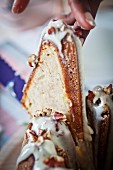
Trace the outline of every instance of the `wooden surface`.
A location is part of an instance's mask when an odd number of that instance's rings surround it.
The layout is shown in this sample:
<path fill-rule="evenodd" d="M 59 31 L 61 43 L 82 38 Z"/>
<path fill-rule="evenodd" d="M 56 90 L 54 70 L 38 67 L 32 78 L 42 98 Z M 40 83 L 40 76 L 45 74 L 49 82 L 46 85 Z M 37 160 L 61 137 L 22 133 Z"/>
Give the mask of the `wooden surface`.
<path fill-rule="evenodd" d="M 0 153 L 0 170 L 15 170 L 16 168 L 16 161 L 21 149 L 21 146 L 25 130 L 24 128 L 20 129 L 11 139 L 1 150 Z"/>

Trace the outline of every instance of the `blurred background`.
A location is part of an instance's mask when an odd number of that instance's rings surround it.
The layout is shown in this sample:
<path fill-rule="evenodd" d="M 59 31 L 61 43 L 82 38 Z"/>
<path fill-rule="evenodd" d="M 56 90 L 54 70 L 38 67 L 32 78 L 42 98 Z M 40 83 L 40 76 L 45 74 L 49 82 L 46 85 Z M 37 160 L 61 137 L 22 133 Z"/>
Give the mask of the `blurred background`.
<path fill-rule="evenodd" d="M 31 71 L 27 64 L 27 58 L 33 53 L 37 54 L 37 48 L 41 32 L 47 23 L 49 19 L 53 17 L 62 13 L 66 13 L 70 10 L 68 4 L 66 0 L 31 0 L 28 6 L 25 11 L 21 14 L 17 15 L 11 13 L 11 7 L 14 0 L 0 0 L 0 107 L 0 148 L 19 130 L 21 126 L 25 125 L 28 120 L 28 116 L 21 106 L 20 102 L 22 94 L 22 89 L 24 84 L 27 80 Z M 96 85 L 104 85 L 113 84 L 113 1 L 107 0 L 102 2 L 96 17 L 96 27 L 90 33 L 83 47 L 84 64 L 85 76 L 85 85 L 86 91 L 93 88 Z"/>

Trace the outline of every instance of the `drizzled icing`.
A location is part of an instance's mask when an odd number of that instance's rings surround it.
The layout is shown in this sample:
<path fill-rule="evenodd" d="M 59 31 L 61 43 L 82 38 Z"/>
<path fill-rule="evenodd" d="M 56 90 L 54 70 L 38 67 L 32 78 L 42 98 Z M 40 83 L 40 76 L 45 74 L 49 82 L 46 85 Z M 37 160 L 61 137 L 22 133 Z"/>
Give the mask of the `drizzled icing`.
<path fill-rule="evenodd" d="M 60 20 L 56 20 L 58 21 L 53 21 L 49 22 L 48 27 L 46 29 L 45 33 L 43 37 L 43 39 L 54 43 L 57 47 L 59 51 L 61 57 L 64 57 L 62 53 L 62 44 L 61 42 L 63 38 L 67 35 L 68 35 L 68 41 L 71 41 L 71 37 L 70 39 L 69 37 L 73 36 L 73 32 L 71 27 L 66 25 L 64 25 L 64 23 Z M 52 28 L 52 27 L 55 28 L 55 32 L 53 32 L 50 34 L 49 35 L 48 30 Z"/>
<path fill-rule="evenodd" d="M 94 95 L 95 95 L 93 99 L 93 103 L 89 102 L 88 101 L 88 106 L 92 112 L 94 117 L 95 123 L 94 121 L 96 133 L 98 135 L 98 130 L 99 132 L 98 125 L 98 124 L 108 116 L 110 116 L 110 122 L 108 136 L 107 151 L 106 158 L 105 169 L 110 169 L 110 165 L 112 160 L 113 147 L 112 143 L 113 145 L 113 102 L 112 97 L 113 93 L 109 94 L 107 94 L 101 86 L 96 86 L 93 90 Z M 104 115 L 105 117 L 102 116 L 102 114 L 105 110 L 105 106 L 108 106 L 109 111 L 108 115 Z M 97 104 L 96 103 L 98 100 L 99 98 L 100 102 L 101 103 Z M 98 137 L 97 135 L 98 141 L 99 139 L 99 135 Z"/>
<path fill-rule="evenodd" d="M 20 161 L 21 162 L 26 159 L 31 155 L 33 154 L 35 159 L 35 161 L 34 165 L 33 170 L 39 170 L 43 169 L 47 167 L 43 162 L 43 161 L 52 155 L 57 155 L 57 153 L 54 145 L 52 141 L 48 140 L 45 140 L 43 144 L 42 145 L 38 145 L 38 143 L 33 143 L 29 142 L 28 144 L 24 146 L 20 155 L 17 161 L 17 165 Z"/>
<path fill-rule="evenodd" d="M 62 45 L 61 41 L 65 38 L 66 35 L 68 35 L 67 37 L 67 41 L 70 41 L 68 42 L 72 41 L 72 40 L 71 36 L 72 38 L 73 36 L 74 40 L 78 41 L 79 44 L 81 44 L 81 43 L 78 37 L 74 34 L 74 30 L 72 30 L 72 27 L 66 24 L 61 20 L 56 20 L 58 21 L 51 20 L 48 24 L 44 29 L 42 32 L 40 40 L 38 47 L 38 53 L 39 53 L 42 41 L 43 39 L 43 41 L 52 42 L 57 46 L 59 53 L 62 58 L 64 58 L 64 56 L 62 52 Z M 51 29 L 51 28 L 55 28 L 53 29 L 55 30 L 50 33 L 47 31 Z"/>
<path fill-rule="evenodd" d="M 43 130 L 47 130 L 45 131 L 50 132 L 50 140 L 46 139 L 43 138 L 42 142 L 38 143 L 37 141 L 33 142 L 32 138 L 29 134 L 30 130 L 28 128 L 27 133 L 28 137 L 29 135 L 28 142 L 23 148 L 17 161 L 17 165 L 18 164 L 29 157 L 29 156 L 33 154 L 35 161 L 34 165 L 33 170 L 42 170 L 46 167 L 47 168 L 49 167 L 47 165 L 43 163 L 45 159 L 49 158 L 49 157 L 54 155 L 58 156 L 56 149 L 56 146 L 59 146 L 62 150 L 66 151 L 70 158 L 71 159 L 75 157 L 75 148 L 73 140 L 69 130 L 66 125 L 65 122 L 61 122 L 59 121 L 53 120 L 51 116 L 43 116 L 45 117 L 32 118 L 30 122 L 31 124 L 32 122 L 32 126 L 31 130 L 35 132 L 37 135 L 41 137 L 40 135 L 40 131 Z M 71 163 L 70 161 L 71 167 L 73 167 L 75 170 L 75 166 L 73 161 L 75 161 L 74 159 Z M 66 168 L 57 167 L 53 169 L 57 169 L 62 170 Z M 56 123 L 58 127 L 58 130 L 56 130 Z M 63 159 L 61 156 L 60 159 Z M 50 166 L 49 169 L 52 169 Z M 68 140 L 69 139 L 71 140 Z"/>

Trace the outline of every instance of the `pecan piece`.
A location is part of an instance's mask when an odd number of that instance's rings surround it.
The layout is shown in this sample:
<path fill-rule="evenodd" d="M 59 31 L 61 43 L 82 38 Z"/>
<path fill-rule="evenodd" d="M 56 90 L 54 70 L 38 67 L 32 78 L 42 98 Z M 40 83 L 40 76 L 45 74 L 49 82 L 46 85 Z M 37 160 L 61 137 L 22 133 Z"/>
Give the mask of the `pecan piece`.
<path fill-rule="evenodd" d="M 28 61 L 29 66 L 31 67 L 35 67 L 38 62 L 37 56 L 35 54 L 31 54 L 33 55 L 29 56 Z"/>
<path fill-rule="evenodd" d="M 105 93 L 109 94 L 107 95 L 112 94 L 112 84 L 109 85 L 109 86 L 103 89 Z"/>
<path fill-rule="evenodd" d="M 64 114 L 57 112 L 55 112 L 53 118 L 55 120 L 59 120 L 66 121 L 66 116 Z"/>
<path fill-rule="evenodd" d="M 56 33 L 56 31 L 54 27 L 50 27 L 52 28 L 48 29 L 48 34 Z"/>
<path fill-rule="evenodd" d="M 27 129 L 31 130 L 33 124 L 31 123 L 29 123 Z"/>
<path fill-rule="evenodd" d="M 50 167 L 64 167 L 64 159 L 62 157 L 58 156 L 54 155 L 56 156 L 52 156 L 48 158 L 43 161 L 44 163 L 45 164 L 49 166 Z"/>
<path fill-rule="evenodd" d="M 87 97 L 90 102 L 93 103 L 93 98 L 94 100 L 95 95 L 92 90 L 91 92 L 89 89 L 88 93 L 88 97 Z"/>

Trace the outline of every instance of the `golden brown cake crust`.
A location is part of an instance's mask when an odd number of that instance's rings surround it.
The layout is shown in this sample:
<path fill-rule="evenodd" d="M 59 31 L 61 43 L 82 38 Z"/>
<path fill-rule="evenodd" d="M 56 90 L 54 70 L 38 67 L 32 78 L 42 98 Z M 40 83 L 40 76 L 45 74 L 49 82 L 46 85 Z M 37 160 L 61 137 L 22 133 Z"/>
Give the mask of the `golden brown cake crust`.
<path fill-rule="evenodd" d="M 64 61 L 65 60 L 60 57 L 59 56 L 59 60 L 60 60 L 63 72 L 65 84 L 66 86 L 67 94 L 68 94 L 70 99 L 72 102 L 72 109 L 70 113 L 71 123 L 71 128 L 75 130 L 75 132 L 74 136 L 77 136 L 78 139 L 83 139 L 83 126 L 82 109 L 82 100 L 81 91 L 82 93 L 80 82 L 80 77 L 78 59 L 77 49 L 75 44 L 74 41 L 65 43 L 65 39 L 63 39 L 62 44 L 63 49 L 62 49 L 65 59 L 65 55 L 66 57 L 67 55 L 69 60 L 64 59 L 66 60 Z"/>

